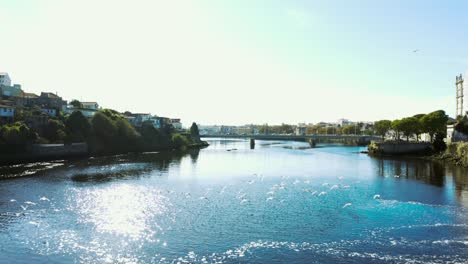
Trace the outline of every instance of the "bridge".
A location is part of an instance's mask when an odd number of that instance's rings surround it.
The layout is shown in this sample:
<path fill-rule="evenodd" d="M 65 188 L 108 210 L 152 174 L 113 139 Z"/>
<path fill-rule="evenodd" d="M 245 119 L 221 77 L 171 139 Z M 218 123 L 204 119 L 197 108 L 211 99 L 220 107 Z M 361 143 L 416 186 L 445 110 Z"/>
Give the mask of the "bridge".
<path fill-rule="evenodd" d="M 247 135 L 249 134 L 239 135 L 217 135 L 211 134 L 209 135 L 200 135 L 200 137 L 205 138 L 244 138 L 254 140 L 276 140 L 299 141 L 303 141 L 311 143 L 311 145 L 315 145 L 318 142 L 326 142 L 335 141 L 348 142 L 352 142 L 358 145 L 366 145 L 373 141 L 380 141 L 382 137 L 371 135 L 349 135 L 327 134 L 322 134 L 300 135 L 275 135 L 255 134 Z"/>

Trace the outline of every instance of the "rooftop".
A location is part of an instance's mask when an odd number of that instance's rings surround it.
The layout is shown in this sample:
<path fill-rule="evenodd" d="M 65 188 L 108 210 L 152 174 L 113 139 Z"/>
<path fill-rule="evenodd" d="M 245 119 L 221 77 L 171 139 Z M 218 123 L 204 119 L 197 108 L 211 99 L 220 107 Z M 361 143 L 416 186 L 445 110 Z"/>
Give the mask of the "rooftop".
<path fill-rule="evenodd" d="M 41 92 L 40 98 L 41 97 L 56 98 L 62 98 L 57 95 L 53 93 L 49 92 Z"/>
<path fill-rule="evenodd" d="M 23 97 L 28 98 L 35 98 L 39 97 L 39 96 L 33 93 L 31 93 L 23 92 Z"/>

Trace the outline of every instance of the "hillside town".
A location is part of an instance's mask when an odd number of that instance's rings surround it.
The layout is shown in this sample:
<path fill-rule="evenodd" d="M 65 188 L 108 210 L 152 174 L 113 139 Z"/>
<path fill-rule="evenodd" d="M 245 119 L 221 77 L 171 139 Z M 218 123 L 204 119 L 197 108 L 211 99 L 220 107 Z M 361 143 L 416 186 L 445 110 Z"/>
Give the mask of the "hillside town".
<path fill-rule="evenodd" d="M 25 123 L 31 128 L 39 131 L 45 126 L 50 118 L 55 118 L 61 115 L 69 115 L 76 111 L 80 112 L 85 118 L 92 118 L 98 110 L 102 109 L 98 102 L 92 101 L 81 101 L 73 100 L 69 102 L 61 97 L 56 93 L 48 92 L 41 92 L 39 95 L 25 91 L 20 84 L 13 84 L 9 74 L 5 72 L 0 72 L 0 125 L 16 121 L 21 113 L 23 109 L 35 109 L 39 110 L 24 119 Z M 153 124 L 154 128 L 159 129 L 166 125 L 170 125 L 177 130 L 182 130 L 182 124 L 180 118 L 171 118 L 159 116 L 148 113 L 134 113 L 127 111 L 121 113 L 134 127 L 141 127 L 143 123 L 148 122 Z"/>

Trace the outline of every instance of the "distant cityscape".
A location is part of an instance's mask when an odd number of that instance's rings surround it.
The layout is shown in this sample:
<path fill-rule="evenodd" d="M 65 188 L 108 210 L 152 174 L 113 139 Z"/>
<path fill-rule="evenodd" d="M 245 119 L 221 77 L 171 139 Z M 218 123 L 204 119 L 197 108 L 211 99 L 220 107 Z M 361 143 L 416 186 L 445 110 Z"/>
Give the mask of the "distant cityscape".
<path fill-rule="evenodd" d="M 18 113 L 17 109 L 26 108 L 38 108 L 43 114 L 28 116 L 24 122 L 31 128 L 38 129 L 43 126 L 48 122 L 48 118 L 54 118 L 61 114 L 70 114 L 76 111 L 81 112 L 86 118 L 92 118 L 96 112 L 101 109 L 100 105 L 94 101 L 81 101 L 73 100 L 69 102 L 61 97 L 56 93 L 48 92 L 41 92 L 40 95 L 24 91 L 20 84 L 13 84 L 9 74 L 5 72 L 0 72 L 0 124 L 10 123 L 15 121 L 15 117 Z M 127 111 L 121 113 L 134 127 L 141 127 L 144 122 L 151 122 L 155 128 L 160 128 L 166 125 L 170 125 L 177 130 L 182 130 L 182 124 L 180 118 L 173 118 L 163 117 L 148 113 L 134 113 Z"/>
<path fill-rule="evenodd" d="M 199 127 L 201 135 L 247 135 L 270 134 L 306 135 L 315 134 L 373 134 L 374 122 L 368 121 L 352 121 L 342 118 L 334 122 L 304 123 L 300 123 L 293 125 L 287 124 L 277 125 L 261 124 L 263 125 L 252 124 L 248 124 L 240 126 L 218 125 L 200 125 Z"/>

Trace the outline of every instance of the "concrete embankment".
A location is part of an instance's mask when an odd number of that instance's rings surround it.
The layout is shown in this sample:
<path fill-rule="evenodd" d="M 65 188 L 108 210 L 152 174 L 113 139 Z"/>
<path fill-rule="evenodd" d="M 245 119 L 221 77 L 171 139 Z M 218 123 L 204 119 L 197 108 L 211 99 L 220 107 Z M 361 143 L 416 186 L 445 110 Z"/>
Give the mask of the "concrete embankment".
<path fill-rule="evenodd" d="M 408 142 L 397 141 L 393 142 L 381 142 L 379 143 L 375 142 L 371 142 L 368 147 L 369 154 L 374 155 L 398 155 L 421 154 L 427 154 L 431 153 L 432 149 L 432 144 L 427 142 Z"/>
<path fill-rule="evenodd" d="M 20 152 L 5 154 L 0 154 L 0 165 L 17 164 L 21 163 L 45 161 L 86 157 L 90 155 L 101 155 L 124 154 L 122 153 L 109 153 L 103 154 L 91 153 L 91 151 L 86 143 L 75 143 L 71 144 L 35 144 L 28 146 Z M 203 148 L 210 145 L 205 141 L 198 140 L 198 142 L 187 145 L 181 149 L 190 149 Z M 143 150 L 139 152 L 152 151 L 168 151 L 175 150 L 172 148 L 154 148 L 152 149 Z"/>
<path fill-rule="evenodd" d="M 68 159 L 70 158 L 87 156 L 89 154 L 88 149 L 88 145 L 85 143 L 75 143 L 71 144 L 34 144 L 27 147 L 25 151 L 21 153 L 9 154 L 0 154 L 0 164 L 11 164 L 27 162 L 43 161 L 57 159 Z"/>

